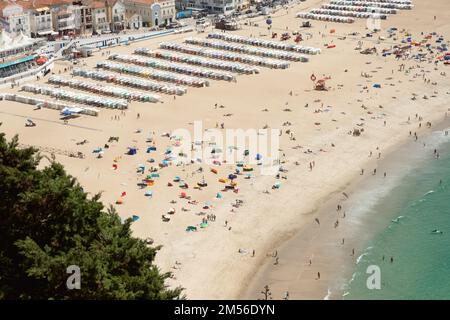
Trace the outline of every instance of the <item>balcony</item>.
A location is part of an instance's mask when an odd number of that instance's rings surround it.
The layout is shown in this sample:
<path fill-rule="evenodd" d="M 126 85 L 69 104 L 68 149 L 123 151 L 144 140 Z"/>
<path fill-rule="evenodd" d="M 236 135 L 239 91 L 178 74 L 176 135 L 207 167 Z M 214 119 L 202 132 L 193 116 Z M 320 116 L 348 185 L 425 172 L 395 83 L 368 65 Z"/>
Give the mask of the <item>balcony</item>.
<path fill-rule="evenodd" d="M 74 29 L 76 28 L 75 23 L 61 23 L 59 24 L 58 25 L 58 30 L 63 30 Z"/>
<path fill-rule="evenodd" d="M 41 32 L 46 31 L 54 29 L 53 28 L 51 24 L 41 24 L 37 26 L 36 29 L 37 32 Z"/>
<path fill-rule="evenodd" d="M 75 21 L 75 17 L 71 16 L 69 16 L 65 18 L 58 18 L 58 24 L 64 23 L 66 24 L 70 23 L 74 23 Z"/>

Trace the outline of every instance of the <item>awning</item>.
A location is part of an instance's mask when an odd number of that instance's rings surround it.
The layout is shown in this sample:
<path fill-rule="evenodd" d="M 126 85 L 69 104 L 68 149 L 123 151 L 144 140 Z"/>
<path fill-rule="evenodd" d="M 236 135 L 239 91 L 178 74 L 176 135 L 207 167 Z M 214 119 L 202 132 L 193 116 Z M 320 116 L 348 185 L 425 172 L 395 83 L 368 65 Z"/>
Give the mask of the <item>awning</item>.
<path fill-rule="evenodd" d="M 40 7 L 42 8 L 37 8 L 36 11 L 41 12 L 41 11 L 45 11 L 49 10 L 49 7 Z"/>
<path fill-rule="evenodd" d="M 45 35 L 54 34 L 54 32 L 53 30 L 47 30 L 43 31 L 39 31 L 38 34 L 41 35 Z M 55 33 L 58 34 L 56 31 Z"/>
<path fill-rule="evenodd" d="M 71 25 L 73 26 L 68 26 L 59 28 L 59 30 L 69 30 L 76 29 L 75 25 Z"/>
<path fill-rule="evenodd" d="M 35 56 L 29 56 L 27 57 L 13 61 L 9 62 L 3 63 L 0 64 L 0 69 L 12 66 L 18 64 L 26 62 L 33 60 L 34 60 Z"/>

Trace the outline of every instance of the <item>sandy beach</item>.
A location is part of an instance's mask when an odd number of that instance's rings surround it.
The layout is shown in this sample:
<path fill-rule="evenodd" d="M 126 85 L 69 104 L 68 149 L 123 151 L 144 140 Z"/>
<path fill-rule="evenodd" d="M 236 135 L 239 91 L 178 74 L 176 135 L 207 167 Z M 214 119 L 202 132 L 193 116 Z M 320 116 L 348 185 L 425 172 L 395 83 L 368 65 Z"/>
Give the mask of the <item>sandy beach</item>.
<path fill-rule="evenodd" d="M 432 31 L 447 38 L 450 34 L 450 4 L 445 0 L 414 0 L 414 10 L 403 10 L 382 21 L 381 30 L 370 38 L 362 38 L 367 32 L 365 19 L 358 19 L 352 24 L 312 21 L 312 29 L 299 29 L 302 20 L 294 16 L 297 12 L 320 6 L 324 1 L 307 1 L 286 10 L 281 10 L 272 16 L 273 32 L 300 30 L 305 40 L 299 44 L 320 48 L 322 54 L 309 56 L 309 63 L 291 62 L 289 68 L 282 70 L 259 67 L 261 73 L 253 75 L 238 75 L 236 82 L 210 80 L 210 86 L 205 88 L 187 87 L 187 94 L 176 96 L 158 93 L 163 103 L 131 102 L 126 111 L 101 109 L 98 117 L 84 116 L 62 122 L 57 111 L 47 109 L 33 110 L 33 106 L 7 101 L 0 101 L 0 129 L 10 137 L 18 133 L 22 144 L 40 147 L 45 155 L 52 153 L 90 194 L 101 193 L 105 206 L 114 205 L 121 217 L 139 216 L 133 226 L 134 236 L 153 239 L 155 245 L 161 245 L 156 261 L 161 270 L 174 272 L 170 286 L 183 286 L 188 299 L 258 299 L 264 285 L 269 284 L 274 299 L 281 299 L 287 290 L 291 299 L 323 299 L 344 270 L 344 266 L 353 263 L 364 239 L 354 224 L 346 228 L 346 222 L 352 218 L 350 211 L 343 219 L 345 209 L 344 192 L 351 197 L 353 187 L 365 179 L 377 179 L 383 184 L 383 170 L 379 169 L 376 176 L 371 175 L 378 164 L 399 146 L 429 132 L 447 116 L 450 82 L 445 64 L 412 59 L 396 60 L 394 55 L 382 56 L 381 51 L 401 42 L 409 32 L 415 41 L 420 41 Z M 281 161 L 284 169 L 279 178 L 255 174 L 249 179 L 238 176 L 239 192 L 221 191 L 225 185 L 217 180 L 234 172 L 236 165 L 225 163 L 212 166 L 201 163 L 155 169 L 154 185 L 142 189 L 136 186 L 164 157 L 164 152 L 176 142 L 165 134 L 178 129 L 193 130 L 193 121 L 202 121 L 203 129 L 220 127 L 238 129 L 278 128 L 284 132 L 280 137 Z M 130 54 L 140 47 L 156 49 L 161 41 L 181 42 L 188 36 L 204 38 L 207 34 L 190 32 L 107 49 L 112 53 Z M 256 18 L 253 26 L 243 25 L 235 34 L 270 39 L 264 18 Z M 81 61 L 81 68 L 93 69 L 96 62 L 108 59 L 104 49 Z M 326 83 L 328 91 L 314 91 L 310 75 L 330 78 Z M 71 78 L 69 62 L 55 62 L 54 74 Z M 378 54 L 363 55 L 356 49 L 360 40 L 363 49 L 376 46 Z M 167 223 L 160 218 L 172 208 L 176 210 Z M 395 38 L 387 38 L 387 28 L 398 27 Z M 83 152 L 85 159 L 68 157 L 67 152 Z M 92 150 L 108 144 L 100 159 Z M 179 189 L 176 176 L 189 185 L 188 189 Z M 28 117 L 38 125 L 32 128 L 23 126 Z M 137 148 L 137 155 L 126 155 L 128 146 Z M 198 227 L 209 215 L 214 215 L 205 228 Z M 145 163 L 146 173 L 137 173 L 137 166 Z M 364 128 L 360 136 L 351 135 L 352 130 Z M 186 226 L 197 226 L 197 232 L 186 232 Z M 412 47 L 411 55 L 418 53 L 422 47 Z M 206 187 L 192 188 L 204 179 Z M 295 251 L 301 253 L 292 257 L 282 253 Z M 146 153 L 149 145 L 157 147 L 155 152 Z M 1 91 L 18 93 L 19 87 Z M 281 183 L 280 189 L 271 189 L 275 182 Z M 119 137 L 119 141 L 108 142 L 110 137 Z M 32 83 L 46 84 L 47 78 Z M 333 49 L 324 46 L 331 43 L 336 45 Z M 143 194 L 152 190 L 152 198 Z M 179 198 L 182 191 L 189 197 Z M 345 245 L 339 242 L 345 236 Z"/>

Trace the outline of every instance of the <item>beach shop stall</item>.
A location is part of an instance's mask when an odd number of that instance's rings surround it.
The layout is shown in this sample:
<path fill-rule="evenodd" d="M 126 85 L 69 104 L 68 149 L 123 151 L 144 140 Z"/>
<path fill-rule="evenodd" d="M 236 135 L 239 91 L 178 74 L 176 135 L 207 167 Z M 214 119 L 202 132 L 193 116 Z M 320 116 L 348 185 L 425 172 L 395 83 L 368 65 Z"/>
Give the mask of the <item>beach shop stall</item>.
<path fill-rule="evenodd" d="M 209 33 L 207 38 L 219 39 L 230 42 L 240 43 L 255 46 L 288 51 L 292 51 L 300 53 L 309 54 L 319 54 L 321 51 L 321 49 L 312 47 L 286 43 L 286 42 L 275 41 L 257 38 L 251 37 L 242 36 L 233 34 L 225 33 Z"/>
<path fill-rule="evenodd" d="M 303 55 L 282 50 L 264 49 L 256 47 L 241 44 L 231 43 L 220 41 L 216 41 L 208 39 L 196 38 L 188 38 L 184 40 L 186 43 L 206 47 L 210 47 L 216 49 L 231 51 L 246 54 L 272 58 L 283 60 L 293 61 L 300 62 L 308 62 L 309 58 Z"/>
<path fill-rule="evenodd" d="M 175 63 L 171 62 L 167 62 L 158 59 L 141 57 L 142 56 L 131 55 L 115 54 L 108 57 L 108 59 L 152 68 L 184 74 L 191 76 L 209 78 L 217 80 L 233 81 L 236 80 L 234 75 L 230 73 L 201 68 L 188 66 L 183 64 Z"/>
<path fill-rule="evenodd" d="M 355 19 L 351 17 L 347 17 L 337 16 L 322 14 L 316 14 L 309 12 L 300 12 L 296 14 L 296 18 L 301 18 L 306 19 L 324 21 L 330 22 L 347 23 L 354 23 Z"/>
<path fill-rule="evenodd" d="M 161 100 L 159 96 L 137 91 L 130 91 L 126 89 L 118 87 L 112 86 L 108 86 L 96 83 L 80 80 L 62 77 L 63 76 L 51 76 L 48 81 L 49 83 L 62 86 L 66 86 L 93 93 L 104 95 L 117 97 L 128 100 L 133 100 L 143 102 L 157 102 Z"/>
<path fill-rule="evenodd" d="M 118 72 L 122 74 L 124 73 L 145 78 L 149 78 L 154 79 L 159 81 L 163 81 L 170 82 L 178 84 L 191 86 L 196 87 L 202 87 L 209 86 L 209 81 L 199 78 L 195 77 L 176 74 L 177 73 L 159 71 L 152 69 L 144 67 L 129 65 L 120 63 L 116 63 L 112 61 L 102 61 L 97 63 L 97 68 Z"/>
<path fill-rule="evenodd" d="M 76 108 L 80 114 L 88 115 L 93 116 L 98 116 L 98 110 L 94 108 L 82 107 L 82 108 L 75 106 L 43 99 L 16 94 L 4 94 L 0 97 L 7 101 L 12 101 L 36 106 L 41 108 L 45 108 L 57 110 L 62 111 L 68 108 L 68 109 L 72 110 Z"/>
<path fill-rule="evenodd" d="M 323 4 L 321 6 L 322 9 L 336 10 L 343 11 L 370 12 L 376 12 L 382 14 L 397 14 L 398 10 L 396 9 L 385 8 L 373 7 L 365 6 L 345 5 Z"/>
<path fill-rule="evenodd" d="M 26 84 L 21 87 L 22 91 L 38 94 L 50 96 L 57 99 L 71 101 L 82 104 L 113 109 L 126 109 L 128 106 L 128 101 L 121 99 L 114 99 L 102 97 L 91 94 L 86 94 L 73 91 L 50 87 L 51 86 L 32 84 Z"/>
<path fill-rule="evenodd" d="M 212 59 L 203 58 L 201 57 L 183 54 L 179 54 L 167 51 L 157 50 L 153 50 L 146 48 L 139 48 L 134 51 L 135 54 L 171 61 L 179 62 L 193 65 L 197 65 L 205 67 L 229 71 L 238 73 L 243 74 L 255 74 L 259 73 L 259 69 L 255 66 L 251 66 L 234 62 L 223 61 Z"/>
<path fill-rule="evenodd" d="M 249 55 L 245 55 L 237 53 L 199 47 L 191 45 L 175 43 L 171 42 L 165 42 L 160 44 L 161 49 L 171 50 L 189 54 L 207 57 L 209 58 L 233 61 L 277 69 L 285 69 L 289 67 L 289 63 L 283 61 L 272 59 L 258 57 Z"/>
<path fill-rule="evenodd" d="M 411 2 L 403 1 L 405 2 L 383 1 L 362 1 L 340 0 L 331 0 L 329 4 L 341 5 L 345 5 L 362 6 L 380 8 L 398 9 L 403 10 L 410 10 L 414 7 Z"/>
<path fill-rule="evenodd" d="M 350 17 L 364 19 L 371 18 L 376 19 L 380 19 L 384 20 L 387 19 L 387 15 L 378 13 L 366 12 L 354 11 L 342 10 L 322 9 L 314 9 L 310 10 L 310 13 L 315 14 L 324 15 L 337 16 Z"/>
<path fill-rule="evenodd" d="M 116 73 L 103 71 L 99 70 L 89 70 L 80 68 L 76 68 L 71 72 L 75 76 L 79 76 L 85 78 L 97 80 L 105 81 L 109 83 L 114 83 L 120 85 L 147 90 L 155 91 L 167 94 L 174 95 L 182 95 L 187 92 L 186 88 L 174 85 L 136 78 L 124 76 L 120 75 Z"/>

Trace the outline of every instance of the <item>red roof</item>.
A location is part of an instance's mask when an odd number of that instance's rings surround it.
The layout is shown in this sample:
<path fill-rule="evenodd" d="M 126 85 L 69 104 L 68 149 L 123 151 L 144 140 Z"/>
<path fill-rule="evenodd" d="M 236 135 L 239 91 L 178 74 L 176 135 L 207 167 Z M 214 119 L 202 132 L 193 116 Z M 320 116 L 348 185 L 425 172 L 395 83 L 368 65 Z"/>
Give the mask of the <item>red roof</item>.
<path fill-rule="evenodd" d="M 88 6 L 93 9 L 105 8 L 106 4 L 105 6 L 105 1 L 93 1 L 89 3 Z"/>
<path fill-rule="evenodd" d="M 7 6 L 16 4 L 21 6 L 26 9 L 35 9 L 45 7 L 50 7 L 60 5 L 68 4 L 72 4 L 73 0 L 18 0 L 14 1 L 10 0 L 0 0 L 0 9 L 2 10 Z"/>

